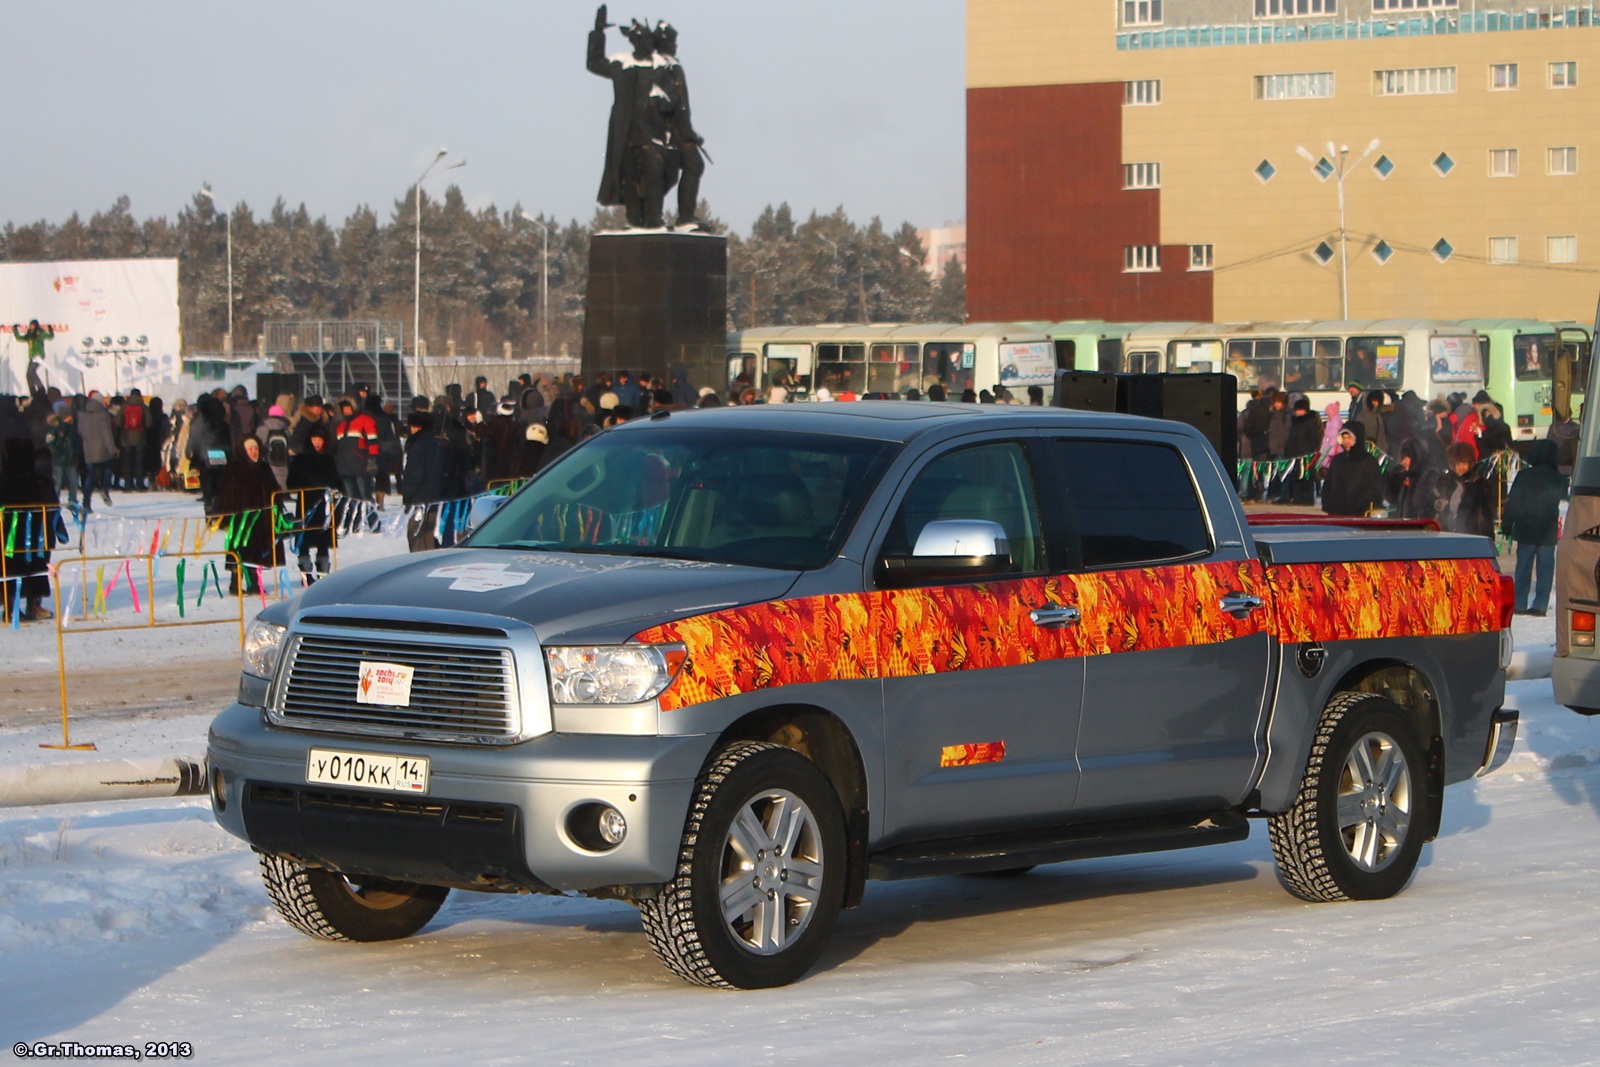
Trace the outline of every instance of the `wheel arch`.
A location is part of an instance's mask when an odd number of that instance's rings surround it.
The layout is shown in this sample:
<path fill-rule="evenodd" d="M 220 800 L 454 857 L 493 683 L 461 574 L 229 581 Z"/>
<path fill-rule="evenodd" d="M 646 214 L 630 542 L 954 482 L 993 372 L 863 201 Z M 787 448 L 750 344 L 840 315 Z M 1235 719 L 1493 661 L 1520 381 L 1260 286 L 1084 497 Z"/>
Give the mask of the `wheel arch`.
<path fill-rule="evenodd" d="M 754 710 L 734 722 L 721 733 L 713 753 L 736 741 L 770 742 L 792 749 L 813 762 L 832 785 L 845 812 L 848 847 L 848 872 L 844 907 L 857 907 L 863 896 L 867 870 L 870 802 L 866 766 L 853 733 L 837 715 L 817 705 L 790 703 Z"/>
<path fill-rule="evenodd" d="M 1431 799 L 1432 821 L 1425 829 L 1424 841 L 1434 840 L 1439 829 L 1445 780 L 1443 726 L 1438 691 L 1428 674 L 1416 663 L 1396 658 L 1377 658 L 1350 665 L 1328 694 L 1328 699 L 1345 692 L 1367 693 L 1383 697 L 1397 706 L 1413 729 L 1426 754 L 1428 791 Z"/>

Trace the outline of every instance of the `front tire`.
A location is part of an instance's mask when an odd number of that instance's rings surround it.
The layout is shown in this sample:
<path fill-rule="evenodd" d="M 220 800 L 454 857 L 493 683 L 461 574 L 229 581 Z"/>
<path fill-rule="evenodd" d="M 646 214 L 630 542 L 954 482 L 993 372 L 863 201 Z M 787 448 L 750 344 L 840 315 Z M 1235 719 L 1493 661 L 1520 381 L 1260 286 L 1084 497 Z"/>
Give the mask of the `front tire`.
<path fill-rule="evenodd" d="M 831 784 L 815 765 L 799 753 L 775 744 L 737 742 L 718 753 L 700 777 L 682 839 L 676 874 L 656 898 L 638 902 L 649 944 L 667 968 L 690 982 L 711 987 L 753 989 L 785 985 L 799 979 L 814 965 L 834 927 L 842 905 L 846 879 L 846 830 L 841 804 Z"/>
<path fill-rule="evenodd" d="M 374 942 L 407 938 L 424 927 L 438 911 L 448 894 L 449 888 L 374 879 L 353 880 L 332 870 L 310 867 L 286 857 L 262 853 L 259 866 L 270 898 L 283 919 L 300 931 L 317 939 L 348 942 Z"/>
<path fill-rule="evenodd" d="M 1269 819 L 1269 838 L 1284 886 L 1294 895 L 1312 902 L 1381 899 L 1399 893 L 1414 873 L 1433 813 L 1424 748 L 1400 708 L 1387 699 L 1362 692 L 1336 695 L 1327 706 L 1318 727 L 1300 789 L 1290 809 Z"/>

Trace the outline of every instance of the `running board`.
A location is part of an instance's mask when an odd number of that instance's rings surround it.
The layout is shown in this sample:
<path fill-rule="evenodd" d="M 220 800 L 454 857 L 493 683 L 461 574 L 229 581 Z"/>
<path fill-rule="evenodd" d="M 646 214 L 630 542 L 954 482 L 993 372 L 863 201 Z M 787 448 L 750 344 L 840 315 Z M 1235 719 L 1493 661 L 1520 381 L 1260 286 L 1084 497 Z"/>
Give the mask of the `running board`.
<path fill-rule="evenodd" d="M 1238 811 L 1228 811 L 1085 825 L 907 843 L 874 854 L 869 861 L 869 879 L 896 880 L 927 876 L 978 873 L 1049 864 L 1070 860 L 1173 850 L 1245 840 L 1249 835 L 1249 822 Z"/>

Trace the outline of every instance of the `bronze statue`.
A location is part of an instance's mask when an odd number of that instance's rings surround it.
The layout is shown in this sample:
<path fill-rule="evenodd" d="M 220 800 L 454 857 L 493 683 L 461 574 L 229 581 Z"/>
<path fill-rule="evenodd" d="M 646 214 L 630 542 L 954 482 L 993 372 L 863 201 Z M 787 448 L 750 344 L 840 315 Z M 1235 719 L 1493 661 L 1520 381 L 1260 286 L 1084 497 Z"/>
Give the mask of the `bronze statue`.
<path fill-rule="evenodd" d="M 604 171 L 598 199 L 601 205 L 624 207 L 630 228 L 662 228 L 665 197 L 680 177 L 678 222 L 681 229 L 695 226 L 700 178 L 704 170 L 702 142 L 690 123 L 686 81 L 676 58 L 676 31 L 662 22 L 654 30 L 636 20 L 622 30 L 633 48 L 630 56 L 606 57 L 605 32 L 609 26 L 606 5 L 600 5 L 588 43 L 588 70 L 613 82 L 614 98 L 609 122 Z"/>

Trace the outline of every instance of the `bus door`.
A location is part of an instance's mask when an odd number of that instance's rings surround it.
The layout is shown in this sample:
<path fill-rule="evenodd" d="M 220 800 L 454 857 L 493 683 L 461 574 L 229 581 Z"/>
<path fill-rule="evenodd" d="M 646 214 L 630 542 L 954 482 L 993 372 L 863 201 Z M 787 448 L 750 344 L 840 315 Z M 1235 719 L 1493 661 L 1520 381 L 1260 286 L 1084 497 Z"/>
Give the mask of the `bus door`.
<path fill-rule="evenodd" d="M 943 386 L 949 400 L 958 400 L 965 389 L 974 388 L 976 373 L 976 346 L 971 343 L 949 342 L 924 344 L 922 367 L 924 396 L 932 384 L 937 383 Z"/>
<path fill-rule="evenodd" d="M 1118 372 L 1122 372 L 1122 341 L 1117 338 L 1103 338 L 1098 340 L 1096 347 L 1097 351 L 1097 366 L 1101 371 L 1114 369 Z"/>
<path fill-rule="evenodd" d="M 1055 366 L 1057 370 L 1078 370 L 1076 359 L 1077 343 L 1074 339 L 1066 338 L 1058 338 L 1054 340 L 1055 358 Z"/>
<path fill-rule="evenodd" d="M 1573 418 L 1572 401 L 1573 392 L 1581 390 L 1582 384 L 1587 381 L 1593 343 L 1586 330 L 1573 327 L 1564 327 L 1559 332 L 1559 351 L 1553 370 L 1553 382 L 1550 406 L 1553 414 L 1564 420 Z"/>

